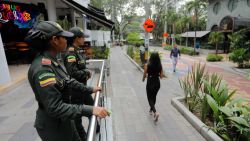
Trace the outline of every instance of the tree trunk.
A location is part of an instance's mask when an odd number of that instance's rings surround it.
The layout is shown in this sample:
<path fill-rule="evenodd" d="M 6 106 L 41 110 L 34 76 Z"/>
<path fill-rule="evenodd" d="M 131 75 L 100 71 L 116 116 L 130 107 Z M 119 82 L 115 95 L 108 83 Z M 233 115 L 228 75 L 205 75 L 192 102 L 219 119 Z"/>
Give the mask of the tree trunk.
<path fill-rule="evenodd" d="M 216 43 L 216 56 L 218 53 L 218 49 L 217 46 L 218 48 L 218 43 Z"/>
<path fill-rule="evenodd" d="M 196 38 L 196 33 L 197 29 L 198 19 L 197 12 L 198 14 L 197 10 L 197 6 L 195 9 L 195 31 L 194 44 L 194 52 L 195 52 Z"/>

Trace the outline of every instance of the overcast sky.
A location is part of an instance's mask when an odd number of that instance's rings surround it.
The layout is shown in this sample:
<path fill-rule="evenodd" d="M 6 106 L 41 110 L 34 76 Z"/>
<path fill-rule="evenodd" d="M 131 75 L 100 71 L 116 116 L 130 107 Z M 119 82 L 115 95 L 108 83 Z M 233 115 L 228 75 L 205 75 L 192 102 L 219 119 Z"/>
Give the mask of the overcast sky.
<path fill-rule="evenodd" d="M 136 14 L 139 16 L 141 16 L 145 14 L 144 7 L 141 7 L 136 9 Z M 182 5 L 186 3 L 184 2 L 190 1 L 192 0 L 183 0 L 179 2 L 178 1 L 177 8 L 178 8 Z M 152 8 L 152 10 L 153 10 L 153 9 Z"/>

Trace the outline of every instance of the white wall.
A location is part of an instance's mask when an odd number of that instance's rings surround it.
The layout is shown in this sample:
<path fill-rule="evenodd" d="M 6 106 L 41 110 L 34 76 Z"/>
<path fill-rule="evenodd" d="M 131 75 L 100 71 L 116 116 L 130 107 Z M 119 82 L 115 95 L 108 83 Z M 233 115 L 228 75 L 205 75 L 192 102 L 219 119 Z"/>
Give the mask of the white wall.
<path fill-rule="evenodd" d="M 4 49 L 2 41 L 1 34 L 0 35 L 0 69 L 1 67 L 0 72 L 0 85 L 3 84 L 5 84 L 11 81 L 11 80 L 8 67 L 6 58 Z"/>
<path fill-rule="evenodd" d="M 88 5 L 90 2 L 90 0 L 73 0 L 76 2 L 86 7 L 88 7 Z"/>
<path fill-rule="evenodd" d="M 111 37 L 111 32 L 109 31 L 103 31 L 91 30 L 91 45 L 94 46 L 94 45 L 97 46 L 104 46 L 104 44 L 108 45 L 109 43 L 107 42 L 111 41 L 110 35 Z M 94 43 L 95 41 L 95 45 Z"/>

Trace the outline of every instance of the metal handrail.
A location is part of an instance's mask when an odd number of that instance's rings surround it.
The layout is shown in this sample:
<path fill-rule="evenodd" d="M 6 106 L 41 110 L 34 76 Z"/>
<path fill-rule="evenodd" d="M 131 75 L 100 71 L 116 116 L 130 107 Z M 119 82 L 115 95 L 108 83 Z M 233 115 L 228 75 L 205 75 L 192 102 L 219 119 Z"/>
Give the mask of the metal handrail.
<path fill-rule="evenodd" d="M 92 115 L 91 118 L 91 120 L 89 124 L 88 132 L 87 137 L 87 141 L 94 141 L 96 136 L 96 132 L 97 118 L 95 115 Z M 101 62 L 102 64 L 100 75 L 98 85 L 98 87 L 101 87 L 102 83 L 103 75 L 104 70 L 105 60 L 89 60 L 87 62 L 89 63 L 94 62 Z M 94 102 L 94 106 L 98 106 L 98 104 L 100 96 L 100 91 L 98 91 L 95 96 Z"/>

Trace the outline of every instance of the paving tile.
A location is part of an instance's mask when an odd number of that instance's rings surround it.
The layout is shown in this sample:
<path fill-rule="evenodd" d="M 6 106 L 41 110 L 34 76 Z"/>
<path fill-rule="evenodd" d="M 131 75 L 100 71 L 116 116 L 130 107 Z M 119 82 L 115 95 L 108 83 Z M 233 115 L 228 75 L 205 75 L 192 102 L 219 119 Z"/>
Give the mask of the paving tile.
<path fill-rule="evenodd" d="M 37 139 L 38 135 L 34 127 L 33 128 L 33 123 L 31 122 L 29 123 L 25 123 L 12 137 L 8 140 L 11 141 L 33 141 Z"/>

